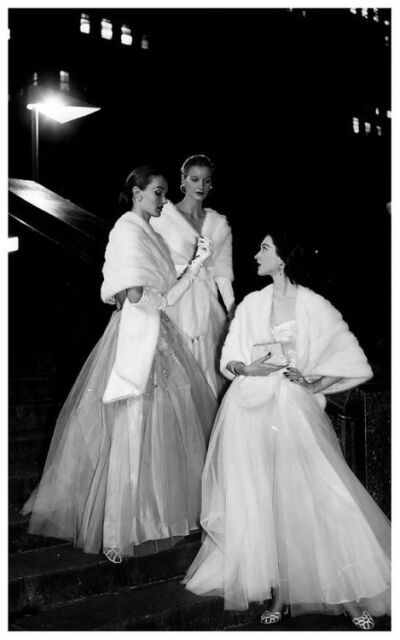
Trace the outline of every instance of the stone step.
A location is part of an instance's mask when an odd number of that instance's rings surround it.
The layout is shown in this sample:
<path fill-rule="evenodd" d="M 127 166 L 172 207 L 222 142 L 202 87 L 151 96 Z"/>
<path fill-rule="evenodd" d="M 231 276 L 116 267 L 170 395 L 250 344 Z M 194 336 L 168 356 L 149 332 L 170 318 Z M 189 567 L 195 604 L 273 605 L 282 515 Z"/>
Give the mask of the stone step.
<path fill-rule="evenodd" d="M 247 611 L 224 611 L 222 599 L 217 597 L 199 597 L 183 588 L 181 578 L 139 587 L 128 587 L 117 591 L 83 598 L 56 606 L 45 606 L 39 610 L 28 613 L 12 614 L 10 618 L 10 631 L 124 631 L 128 630 L 145 631 L 237 631 L 241 632 L 258 631 L 358 631 L 347 616 L 304 615 L 293 618 L 289 615 L 283 617 L 282 621 L 272 626 L 262 625 L 259 620 L 263 605 L 252 603 Z M 388 615 L 376 620 L 375 631 L 391 631 L 391 621 Z"/>
<path fill-rule="evenodd" d="M 148 631 L 189 630 L 222 630 L 227 627 L 245 623 L 251 620 L 255 620 L 259 606 L 243 612 L 224 612 L 222 599 L 217 597 L 199 597 L 186 590 L 179 580 L 169 580 L 169 581 L 138 588 L 127 588 L 115 593 L 93 596 L 68 604 L 42 611 L 30 616 L 13 616 L 11 620 L 11 630 L 32 631 L 105 631 L 144 630 Z"/>
<path fill-rule="evenodd" d="M 9 521 L 9 553 L 11 554 L 51 546 L 57 546 L 65 543 L 65 541 L 55 538 L 33 535 L 27 532 L 29 516 L 21 516 L 20 520 Z"/>
<path fill-rule="evenodd" d="M 258 616 L 256 621 L 238 625 L 225 629 L 231 631 L 249 632 L 254 631 L 283 631 L 287 632 L 296 631 L 318 631 L 322 632 L 359 631 L 352 623 L 349 617 L 342 615 L 335 616 L 323 615 L 306 615 L 298 616 L 293 618 L 289 615 L 283 617 L 281 622 L 271 626 L 267 626 L 258 622 Z M 375 620 L 375 631 L 391 631 L 391 620 L 389 616 L 385 616 Z"/>
<path fill-rule="evenodd" d="M 62 403 L 51 400 L 47 402 L 33 403 L 35 402 L 12 404 L 9 405 L 9 433 L 10 437 L 15 436 L 21 436 L 39 433 L 42 434 L 53 434 L 56 421 L 62 407 Z"/>
<path fill-rule="evenodd" d="M 13 435 L 9 437 L 9 467 L 11 471 L 18 463 L 24 463 L 27 467 L 33 461 L 35 465 L 42 462 L 44 464 L 51 440 L 51 433 L 44 433 L 40 432 L 32 433 L 33 432 L 17 435 Z"/>
<path fill-rule="evenodd" d="M 125 559 L 122 564 L 114 565 L 101 554 L 87 554 L 69 544 L 60 544 L 56 546 L 12 554 L 9 560 L 10 612 L 35 611 L 46 605 L 53 605 L 93 595 L 114 591 L 125 587 L 142 585 L 152 582 L 171 579 L 184 573 L 198 551 L 200 544 L 200 533 L 195 533 L 187 537 L 171 549 L 154 555 Z"/>
<path fill-rule="evenodd" d="M 10 406 L 21 404 L 32 404 L 49 403 L 54 402 L 55 394 L 59 395 L 58 388 L 56 382 L 55 370 L 53 374 L 24 377 L 25 376 L 15 377 L 11 377 L 9 381 L 9 402 Z"/>
<path fill-rule="evenodd" d="M 43 464 L 39 464 L 36 460 L 30 460 L 25 469 L 20 468 L 23 462 L 10 468 L 9 483 L 9 502 L 11 507 L 19 510 L 28 498 L 40 479 Z"/>

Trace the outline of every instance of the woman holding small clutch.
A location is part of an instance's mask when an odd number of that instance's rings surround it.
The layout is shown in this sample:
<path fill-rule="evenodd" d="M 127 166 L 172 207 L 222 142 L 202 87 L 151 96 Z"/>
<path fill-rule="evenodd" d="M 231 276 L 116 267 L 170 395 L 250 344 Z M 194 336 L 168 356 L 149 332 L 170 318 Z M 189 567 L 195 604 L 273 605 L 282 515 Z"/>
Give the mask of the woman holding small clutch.
<path fill-rule="evenodd" d="M 324 410 L 326 394 L 343 391 L 371 379 L 372 371 L 358 342 L 337 310 L 321 296 L 299 284 L 298 249 L 285 234 L 274 231 L 265 237 L 256 256 L 259 276 L 272 276 L 273 284 L 248 295 L 238 307 L 222 351 L 221 371 L 233 381 L 225 396 L 214 426 L 203 474 L 201 523 L 206 535 L 202 547 L 185 577 L 186 587 L 198 595 L 222 595 L 227 609 L 246 609 L 250 602 L 272 601 L 261 617 L 261 622 L 270 625 L 278 622 L 289 609 L 293 616 L 307 613 L 348 614 L 356 628 L 367 630 L 374 628 L 373 616 L 390 613 L 390 525 L 386 517 L 346 464 L 332 426 Z"/>

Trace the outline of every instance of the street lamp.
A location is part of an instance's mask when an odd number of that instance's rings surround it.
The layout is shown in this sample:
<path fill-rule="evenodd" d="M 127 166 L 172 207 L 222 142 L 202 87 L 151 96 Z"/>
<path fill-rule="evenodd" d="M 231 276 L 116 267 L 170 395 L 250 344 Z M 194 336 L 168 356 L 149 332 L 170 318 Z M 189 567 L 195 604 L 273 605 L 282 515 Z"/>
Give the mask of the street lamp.
<path fill-rule="evenodd" d="M 28 87 L 26 108 L 31 111 L 32 115 L 31 121 L 32 141 L 32 177 L 35 182 L 38 178 L 39 162 L 39 115 L 40 113 L 62 124 L 91 114 L 100 110 L 100 107 L 96 107 L 71 96 L 69 93 L 69 74 L 64 71 L 60 71 L 60 90 L 56 91 L 50 88 L 38 84 L 38 74 L 34 73 L 33 80 L 33 84 Z"/>

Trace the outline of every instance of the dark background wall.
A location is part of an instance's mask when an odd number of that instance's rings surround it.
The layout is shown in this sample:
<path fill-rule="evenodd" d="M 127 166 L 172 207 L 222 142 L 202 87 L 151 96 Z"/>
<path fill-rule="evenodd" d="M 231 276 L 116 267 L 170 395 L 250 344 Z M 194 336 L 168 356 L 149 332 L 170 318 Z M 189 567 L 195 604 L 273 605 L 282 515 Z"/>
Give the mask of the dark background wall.
<path fill-rule="evenodd" d="M 390 346 L 390 218 L 385 205 L 391 200 L 390 169 L 390 10 L 369 11 L 366 16 L 343 9 L 284 10 L 280 9 L 81 9 L 13 9 L 9 11 L 10 42 L 9 67 L 9 170 L 11 177 L 30 178 L 30 119 L 24 103 L 24 92 L 36 71 L 41 82 L 56 82 L 59 69 L 70 72 L 71 87 L 102 110 L 86 118 L 61 125 L 41 117 L 39 182 L 112 223 L 119 214 L 117 200 L 123 178 L 136 165 L 151 161 L 166 167 L 172 201 L 179 197 L 179 167 L 186 156 L 197 152 L 209 154 L 216 162 L 215 187 L 207 204 L 227 215 L 233 228 L 235 288 L 238 299 L 266 283 L 256 277 L 253 257 L 270 221 L 280 220 L 307 243 L 314 264 L 315 288 L 342 310 L 380 375 L 389 374 Z M 122 46 L 117 37 L 122 23 L 132 27 L 133 47 Z M 100 38 L 100 19 L 110 19 L 116 35 L 111 42 Z M 81 34 L 79 28 L 81 12 L 90 16 L 91 34 Z M 360 118 L 360 134 L 353 131 L 353 117 Z M 142 35 L 148 35 L 149 49 L 140 48 Z M 369 122 L 372 130 L 367 135 L 362 122 Z"/>

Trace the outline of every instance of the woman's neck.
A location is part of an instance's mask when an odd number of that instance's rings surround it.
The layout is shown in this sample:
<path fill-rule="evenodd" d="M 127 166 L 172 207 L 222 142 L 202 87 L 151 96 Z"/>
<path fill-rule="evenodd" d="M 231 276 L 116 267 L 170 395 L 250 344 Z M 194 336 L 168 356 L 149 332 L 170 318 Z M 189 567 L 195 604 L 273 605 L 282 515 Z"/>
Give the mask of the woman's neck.
<path fill-rule="evenodd" d="M 202 202 L 192 200 L 185 196 L 181 201 L 176 204 L 176 206 L 180 211 L 184 213 L 189 217 L 195 219 L 203 217 L 204 213 Z"/>
<path fill-rule="evenodd" d="M 296 290 L 296 286 L 291 283 L 289 279 L 285 276 L 277 273 L 273 277 L 273 294 L 274 298 L 285 299 L 283 298 L 290 297 Z"/>
<path fill-rule="evenodd" d="M 147 213 L 140 210 L 140 208 L 134 205 L 131 211 L 144 221 L 144 222 L 149 223 L 150 218 L 150 214 Z"/>

